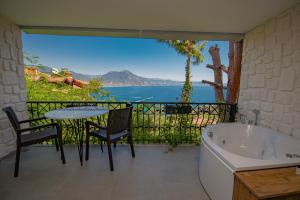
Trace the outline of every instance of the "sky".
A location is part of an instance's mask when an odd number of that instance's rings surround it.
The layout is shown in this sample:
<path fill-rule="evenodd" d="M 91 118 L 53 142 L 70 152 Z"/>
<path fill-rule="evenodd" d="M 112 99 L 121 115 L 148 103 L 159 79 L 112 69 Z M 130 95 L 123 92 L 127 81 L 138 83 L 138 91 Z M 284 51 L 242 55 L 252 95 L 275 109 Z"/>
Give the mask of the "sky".
<path fill-rule="evenodd" d="M 185 68 L 185 57 L 179 54 L 172 48 L 154 39 L 128 38 L 101 37 L 91 36 L 67 36 L 45 35 L 30 34 L 22 33 L 23 45 L 24 52 L 30 55 L 34 55 L 39 56 L 41 64 L 51 67 L 60 68 L 64 67 L 76 72 L 86 74 L 93 74 L 102 75 L 110 71 L 115 71 L 128 70 L 137 75 L 150 78 L 158 78 L 183 81 Z M 199 65 L 191 66 L 191 81 L 213 80 L 213 71 L 206 68 L 206 64 L 212 64 L 211 56 L 209 55 L 208 48 L 216 44 L 219 46 L 222 64 L 228 67 L 228 55 L 229 43 L 225 41 L 208 41 L 203 51 L 205 61 Z M 224 81 L 227 79 L 224 76 Z"/>

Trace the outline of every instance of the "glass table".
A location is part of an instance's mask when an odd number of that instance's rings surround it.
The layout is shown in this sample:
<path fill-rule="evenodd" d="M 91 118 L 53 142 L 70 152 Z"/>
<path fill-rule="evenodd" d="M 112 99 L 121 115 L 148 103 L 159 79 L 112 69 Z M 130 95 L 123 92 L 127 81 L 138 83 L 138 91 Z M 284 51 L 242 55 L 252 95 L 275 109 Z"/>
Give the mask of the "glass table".
<path fill-rule="evenodd" d="M 73 120 L 74 122 L 74 126 L 75 126 L 73 134 L 76 134 L 75 139 L 78 149 L 81 166 L 83 163 L 83 137 L 85 129 L 85 119 L 101 115 L 106 114 L 110 111 L 109 110 L 102 107 L 96 106 L 83 106 L 81 107 L 73 107 L 61 109 L 53 110 L 46 113 L 45 112 L 45 117 L 51 119 L 56 120 L 60 125 L 62 128 L 62 120 Z"/>

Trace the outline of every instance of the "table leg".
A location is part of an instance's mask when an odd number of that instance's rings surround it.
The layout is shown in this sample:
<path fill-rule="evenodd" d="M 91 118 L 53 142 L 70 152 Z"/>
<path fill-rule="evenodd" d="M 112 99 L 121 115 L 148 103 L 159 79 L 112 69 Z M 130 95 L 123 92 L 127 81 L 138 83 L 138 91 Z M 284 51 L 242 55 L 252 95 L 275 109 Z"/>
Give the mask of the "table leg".
<path fill-rule="evenodd" d="M 76 141 L 79 155 L 81 167 L 83 164 L 83 144 L 84 128 L 84 120 L 82 119 L 78 119 L 75 121 L 76 127 Z"/>

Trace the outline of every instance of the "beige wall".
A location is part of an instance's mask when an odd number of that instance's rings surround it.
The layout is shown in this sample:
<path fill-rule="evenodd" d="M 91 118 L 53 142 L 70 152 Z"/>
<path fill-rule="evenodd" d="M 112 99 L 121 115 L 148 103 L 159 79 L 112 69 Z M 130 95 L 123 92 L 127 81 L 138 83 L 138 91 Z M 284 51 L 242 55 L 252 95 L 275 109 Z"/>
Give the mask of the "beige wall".
<path fill-rule="evenodd" d="M 24 77 L 23 60 L 22 44 L 21 37 L 21 32 L 19 28 L 2 17 L 0 15 L 0 107 L 1 109 L 6 106 L 12 105 L 20 119 L 27 118 L 26 105 L 26 94 Z M 0 157 L 4 156 L 15 149 L 15 134 L 12 129 L 10 124 L 4 112 L 0 110 Z"/>
<path fill-rule="evenodd" d="M 275 130 L 291 135 L 293 135 L 300 138 L 300 3 L 280 15 L 257 27 L 245 35 L 243 53 L 241 84 L 239 103 L 239 112 L 247 116 L 248 119 L 253 120 L 253 109 L 259 109 L 261 112 L 258 119 L 258 124 L 263 126 L 270 127 Z"/>

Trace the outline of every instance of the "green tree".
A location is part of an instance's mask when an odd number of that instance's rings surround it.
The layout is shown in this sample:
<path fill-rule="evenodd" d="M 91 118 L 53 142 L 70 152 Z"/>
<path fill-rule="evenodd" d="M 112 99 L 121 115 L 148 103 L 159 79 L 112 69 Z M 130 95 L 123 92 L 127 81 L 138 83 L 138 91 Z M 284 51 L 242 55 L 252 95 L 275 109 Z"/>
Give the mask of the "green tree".
<path fill-rule="evenodd" d="M 33 66 L 38 68 L 43 69 L 44 67 L 43 65 L 39 63 L 40 59 L 39 56 L 33 55 L 27 54 L 29 53 L 24 52 L 24 61 L 25 65 Z"/>
<path fill-rule="evenodd" d="M 173 48 L 177 51 L 176 52 L 186 57 L 185 74 L 185 80 L 183 88 L 181 97 L 183 102 L 189 102 L 190 100 L 190 96 L 192 89 L 192 84 L 190 79 L 191 75 L 190 69 L 191 63 L 195 65 L 197 65 L 203 62 L 204 60 L 204 56 L 203 58 L 202 52 L 207 41 L 195 40 L 160 40 L 158 41 L 164 43 Z"/>

